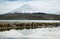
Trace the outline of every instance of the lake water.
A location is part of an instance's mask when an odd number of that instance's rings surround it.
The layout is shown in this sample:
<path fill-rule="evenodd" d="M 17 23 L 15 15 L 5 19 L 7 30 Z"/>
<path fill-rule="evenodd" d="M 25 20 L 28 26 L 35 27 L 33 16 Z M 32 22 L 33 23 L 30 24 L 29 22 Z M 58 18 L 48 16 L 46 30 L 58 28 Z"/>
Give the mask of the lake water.
<path fill-rule="evenodd" d="M 60 22 L 60 20 L 0 20 L 1 23 L 1 21 L 4 22 Z"/>
<path fill-rule="evenodd" d="M 13 30 L 8 31 L 0 32 L 0 39 L 60 39 L 60 27 L 55 27 L 51 28 L 41 28 L 33 29 L 29 29 L 17 30 L 11 29 Z M 4 22 L 60 22 L 60 20 L 0 20 L 1 23 L 1 21 Z"/>
<path fill-rule="evenodd" d="M 55 27 L 53 28 L 43 28 L 31 29 L 18 30 L 13 30 L 13 29 L 9 31 L 0 32 L 0 39 L 60 39 L 60 27 Z"/>

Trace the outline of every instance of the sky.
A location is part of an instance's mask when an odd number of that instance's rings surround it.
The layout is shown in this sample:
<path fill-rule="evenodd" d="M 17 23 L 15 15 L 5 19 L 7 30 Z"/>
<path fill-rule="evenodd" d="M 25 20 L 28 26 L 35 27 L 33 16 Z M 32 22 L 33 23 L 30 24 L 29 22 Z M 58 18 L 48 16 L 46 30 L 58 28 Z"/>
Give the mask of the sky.
<path fill-rule="evenodd" d="M 0 14 L 4 14 L 11 11 L 16 9 L 24 5 L 24 4 L 28 4 L 32 6 L 37 8 L 38 10 L 39 8 L 39 12 L 44 12 L 50 14 L 60 14 L 60 0 L 0 0 Z"/>

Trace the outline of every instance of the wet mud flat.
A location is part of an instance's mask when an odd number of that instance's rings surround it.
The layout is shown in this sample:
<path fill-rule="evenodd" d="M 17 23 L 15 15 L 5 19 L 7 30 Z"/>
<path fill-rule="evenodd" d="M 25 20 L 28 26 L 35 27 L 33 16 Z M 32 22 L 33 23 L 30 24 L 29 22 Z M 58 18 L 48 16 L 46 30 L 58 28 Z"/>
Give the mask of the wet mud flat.
<path fill-rule="evenodd" d="M 50 22 L 44 23 L 45 22 L 41 23 L 43 22 L 9 22 L 11 23 L 7 22 L 0 22 L 0 31 L 8 31 L 12 29 L 20 30 L 18 29 L 22 30 L 23 29 L 30 29 L 43 28 L 49 28 L 56 27 L 60 26 L 60 22 L 54 22 L 48 23 Z"/>

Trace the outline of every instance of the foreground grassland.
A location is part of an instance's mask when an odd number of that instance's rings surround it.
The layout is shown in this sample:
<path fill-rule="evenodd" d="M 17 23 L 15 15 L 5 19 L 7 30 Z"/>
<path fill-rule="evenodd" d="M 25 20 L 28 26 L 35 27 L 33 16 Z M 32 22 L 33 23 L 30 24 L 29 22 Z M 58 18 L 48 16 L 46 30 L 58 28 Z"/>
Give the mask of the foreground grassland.
<path fill-rule="evenodd" d="M 4 22 L 0 22 L 0 31 L 4 31 L 14 29 L 18 30 L 18 29 L 22 30 L 23 29 L 30 29 L 43 28 L 49 28 L 47 27 L 51 28 L 52 27 L 56 27 L 60 26 L 60 22 L 49 23 L 45 23 L 35 22 L 26 22 L 28 23 L 24 22 L 22 24 L 22 22 L 10 23 Z"/>

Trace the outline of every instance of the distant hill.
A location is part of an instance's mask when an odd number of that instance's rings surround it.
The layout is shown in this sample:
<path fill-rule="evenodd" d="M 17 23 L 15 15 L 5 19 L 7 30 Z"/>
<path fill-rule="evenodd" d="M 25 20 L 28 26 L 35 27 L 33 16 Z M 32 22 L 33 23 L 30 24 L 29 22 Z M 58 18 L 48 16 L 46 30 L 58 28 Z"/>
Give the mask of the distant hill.
<path fill-rule="evenodd" d="M 37 13 L 9 13 L 0 15 L 0 20 L 60 20 L 60 15 L 52 14 L 48 14 L 39 12 Z"/>

